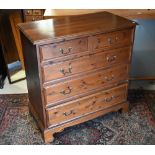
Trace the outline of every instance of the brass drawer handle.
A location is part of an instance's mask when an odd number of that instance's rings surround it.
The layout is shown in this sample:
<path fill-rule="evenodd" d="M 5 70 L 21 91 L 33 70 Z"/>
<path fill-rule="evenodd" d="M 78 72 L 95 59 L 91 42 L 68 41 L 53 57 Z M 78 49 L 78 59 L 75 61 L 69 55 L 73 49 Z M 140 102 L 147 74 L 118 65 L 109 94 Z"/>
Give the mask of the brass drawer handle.
<path fill-rule="evenodd" d="M 74 110 L 70 110 L 69 112 L 64 112 L 63 114 L 64 116 L 68 116 L 72 114 L 75 114 Z"/>
<path fill-rule="evenodd" d="M 72 88 L 69 86 L 68 85 L 67 89 L 60 92 L 61 93 L 64 95 L 70 94 L 72 92 Z"/>
<path fill-rule="evenodd" d="M 108 98 L 106 98 L 102 101 L 107 102 L 111 102 L 112 100 L 117 98 L 118 97 L 120 96 L 114 96 L 114 95 Z"/>
<path fill-rule="evenodd" d="M 110 102 L 116 97 L 112 96 L 108 98 L 105 98 L 104 101 L 106 102 Z"/>
<path fill-rule="evenodd" d="M 112 62 L 116 60 L 117 56 L 115 55 L 113 56 L 107 57 L 107 61 L 111 63 Z"/>
<path fill-rule="evenodd" d="M 65 50 L 61 48 L 58 50 L 63 54 L 69 54 L 72 50 L 74 48 L 70 47 L 69 47 L 67 51 L 65 53 Z"/>
<path fill-rule="evenodd" d="M 112 81 L 114 79 L 114 75 L 112 75 L 111 78 L 105 77 L 105 80 L 108 81 Z"/>
<path fill-rule="evenodd" d="M 66 70 L 62 68 L 61 67 L 60 72 L 64 75 L 73 73 L 72 72 L 72 66 L 70 65 L 68 69 L 69 70 Z"/>

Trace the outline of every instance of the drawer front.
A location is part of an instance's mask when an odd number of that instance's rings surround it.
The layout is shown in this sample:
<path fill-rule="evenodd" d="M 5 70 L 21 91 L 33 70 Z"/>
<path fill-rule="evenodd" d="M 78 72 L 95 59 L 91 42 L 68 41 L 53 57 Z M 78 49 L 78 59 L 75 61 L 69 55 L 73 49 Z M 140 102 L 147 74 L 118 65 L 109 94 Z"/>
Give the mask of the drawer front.
<path fill-rule="evenodd" d="M 121 64 L 128 63 L 130 59 L 131 48 L 129 47 L 125 48 L 124 48 L 113 50 L 106 52 L 102 52 L 88 55 L 81 58 L 63 62 L 61 63 L 56 63 L 52 65 L 47 65 L 42 67 L 43 82 L 44 82 L 60 78 L 62 78 L 75 74 L 97 69 L 107 67 L 116 64 Z"/>
<path fill-rule="evenodd" d="M 125 101 L 126 101 L 127 91 L 127 85 L 121 85 L 121 86 L 105 91 L 101 91 L 97 93 L 80 99 L 75 101 L 66 103 L 59 106 L 54 107 L 50 109 L 47 109 L 47 113 L 48 125 L 53 126 L 57 124 L 60 124 L 66 121 L 68 121 L 80 116 L 103 109 L 107 108 L 122 102 Z"/>
<path fill-rule="evenodd" d="M 44 19 L 43 18 L 43 16 L 25 16 L 25 21 L 28 22 L 40 20 Z"/>
<path fill-rule="evenodd" d="M 50 59 L 52 58 L 61 57 L 76 53 L 83 52 L 88 50 L 88 39 L 86 38 L 80 38 L 82 39 L 78 39 L 67 41 L 62 42 L 58 43 L 52 43 L 54 44 L 40 46 L 40 49 L 41 61 L 44 60 Z"/>
<path fill-rule="evenodd" d="M 114 84 L 115 83 L 119 83 L 119 82 L 127 80 L 128 74 L 128 67 L 127 65 L 123 65 L 123 66 L 114 67 L 106 70 L 102 70 L 96 73 L 92 73 L 89 75 L 85 76 L 72 80 L 68 80 L 68 81 L 57 84 L 50 86 L 44 88 L 44 93 L 46 104 L 51 104 L 55 102 L 67 99 L 73 96 L 89 92 L 89 91 L 94 90 L 100 88 L 100 89 L 106 86 L 110 86 Z"/>
<path fill-rule="evenodd" d="M 111 33 L 103 34 L 94 36 L 90 42 L 91 43 L 90 47 L 92 44 L 92 49 L 95 50 L 105 49 L 110 48 L 114 48 L 123 46 L 128 45 L 130 45 L 132 43 L 133 37 L 133 30 L 129 29 L 130 30 L 125 30 Z"/>

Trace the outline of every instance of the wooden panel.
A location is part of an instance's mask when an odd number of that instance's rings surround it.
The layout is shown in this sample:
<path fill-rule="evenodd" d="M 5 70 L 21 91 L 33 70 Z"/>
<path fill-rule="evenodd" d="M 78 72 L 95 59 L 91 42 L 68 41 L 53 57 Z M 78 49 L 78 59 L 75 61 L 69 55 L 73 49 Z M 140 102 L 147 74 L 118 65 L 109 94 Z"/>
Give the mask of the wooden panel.
<path fill-rule="evenodd" d="M 57 43 L 46 45 L 40 46 L 41 61 L 44 60 L 50 59 L 52 58 L 61 57 L 72 54 L 80 52 L 83 52 L 88 50 L 88 39 L 86 38 L 81 38 L 79 39 L 78 39 L 67 41 Z"/>
<path fill-rule="evenodd" d="M 96 69 L 108 67 L 115 64 L 120 64 L 129 63 L 130 59 L 131 49 L 130 47 L 124 47 L 126 48 L 115 49 L 117 50 L 112 50 L 104 52 L 89 54 L 91 55 L 84 56 L 81 58 L 63 62 L 52 64 L 54 65 L 47 65 L 42 67 L 43 81 L 44 82 L 52 80 L 59 78 L 63 78 L 69 76 L 79 73 L 85 72 L 91 70 L 96 70 Z"/>
<path fill-rule="evenodd" d="M 101 70 L 98 72 L 92 73 L 88 75 L 83 76 L 79 78 L 69 80 L 53 85 L 45 87 L 44 90 L 46 102 L 45 104 L 50 104 L 51 102 L 51 106 L 54 102 L 63 101 L 63 102 L 67 101 L 66 99 L 70 98 L 76 95 L 79 95 L 77 96 L 78 98 L 80 94 L 84 96 L 85 94 L 83 93 L 86 93 L 92 90 L 104 88 L 106 88 L 106 86 L 111 86 L 115 83 L 119 83 L 124 81 L 127 80 L 128 72 L 128 66 L 126 65 L 122 65 L 124 66 L 119 66 L 115 67 L 105 70 Z"/>
<path fill-rule="evenodd" d="M 21 39 L 23 47 L 23 52 L 25 67 L 26 71 L 27 87 L 28 87 L 29 99 L 39 118 L 37 119 L 40 119 L 44 127 L 46 127 L 46 124 L 44 112 L 45 112 L 44 108 L 44 104 L 42 104 L 41 88 L 40 83 L 39 75 L 38 60 L 37 55 L 36 46 L 35 46 L 29 42 L 29 41 L 21 32 Z"/>
<path fill-rule="evenodd" d="M 106 91 L 101 91 L 97 93 L 90 96 L 85 97 L 74 101 L 73 102 L 69 102 L 65 104 L 51 108 L 52 109 L 47 109 L 48 125 L 53 125 L 60 124 L 63 122 L 68 121 L 75 118 L 86 114 L 90 112 L 96 111 L 98 110 L 107 108 L 122 102 L 127 100 L 126 99 L 127 89 L 127 85 L 123 85 Z"/>

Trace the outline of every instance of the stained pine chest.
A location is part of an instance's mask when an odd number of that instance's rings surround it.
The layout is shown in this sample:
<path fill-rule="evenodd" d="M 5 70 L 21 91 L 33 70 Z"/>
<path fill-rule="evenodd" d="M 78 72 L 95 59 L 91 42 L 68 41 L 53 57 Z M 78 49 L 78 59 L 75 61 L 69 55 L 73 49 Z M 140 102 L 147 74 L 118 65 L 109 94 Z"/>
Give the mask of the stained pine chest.
<path fill-rule="evenodd" d="M 51 19 L 19 24 L 21 35 L 26 72 L 28 90 L 30 103 L 29 108 L 32 114 L 36 120 L 43 134 L 45 142 L 51 142 L 53 139 L 53 134 L 61 131 L 65 128 L 87 121 L 110 112 L 119 110 L 126 111 L 128 110 L 127 94 L 128 86 L 128 75 L 134 38 L 134 33 L 136 24 L 129 20 L 112 14 L 107 12 L 100 12 L 102 13 L 97 13 L 75 16 L 68 16 L 55 19 Z"/>

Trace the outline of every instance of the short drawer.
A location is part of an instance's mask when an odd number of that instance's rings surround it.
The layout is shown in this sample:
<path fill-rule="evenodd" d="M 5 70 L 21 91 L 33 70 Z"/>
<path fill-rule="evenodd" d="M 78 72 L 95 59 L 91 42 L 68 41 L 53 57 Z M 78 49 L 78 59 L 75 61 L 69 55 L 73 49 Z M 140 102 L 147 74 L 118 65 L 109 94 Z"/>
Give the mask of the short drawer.
<path fill-rule="evenodd" d="M 82 76 L 82 77 L 71 80 L 68 80 L 64 82 L 49 86 L 45 87 L 44 89 L 45 103 L 46 105 L 51 104 L 51 105 L 56 102 L 61 101 L 65 101 L 65 99 L 67 99 L 77 95 L 79 96 L 80 94 L 84 95 L 84 93 L 86 93 L 92 90 L 100 89 L 106 86 L 110 86 L 114 84 L 114 83 L 118 83 L 127 80 L 128 74 L 128 65 L 121 65 L 123 66 L 119 66 L 104 70 L 99 71 L 94 73 L 90 73 L 89 75 Z"/>
<path fill-rule="evenodd" d="M 54 58 L 59 57 L 67 56 L 68 55 L 77 53 L 87 51 L 88 49 L 88 39 L 86 38 L 79 38 L 81 39 L 76 39 L 62 42 L 50 44 L 48 45 L 44 45 L 40 46 L 40 49 L 41 61 Z"/>
<path fill-rule="evenodd" d="M 95 94 L 86 97 L 80 98 L 82 99 L 75 100 L 71 102 L 65 103 L 67 104 L 62 104 L 58 106 L 53 107 L 49 109 L 47 109 L 47 121 L 49 126 L 54 126 L 61 123 L 66 122 L 81 116 L 84 115 L 110 107 L 119 103 L 126 101 L 127 91 L 127 85 L 125 84 L 109 90 L 103 91 L 101 91 Z"/>
<path fill-rule="evenodd" d="M 52 80 L 69 76 L 79 73 L 85 73 L 86 71 L 95 70 L 101 68 L 103 68 L 108 67 L 115 64 L 121 64 L 128 63 L 130 59 L 131 48 L 130 47 L 126 47 L 126 48 L 117 49 L 115 50 L 111 50 L 106 52 L 102 52 L 88 55 L 81 58 L 68 61 L 66 61 L 49 65 L 42 66 L 43 83 L 44 82 L 46 82 Z"/>
<path fill-rule="evenodd" d="M 133 30 L 131 29 L 127 30 L 124 30 L 111 33 L 104 34 L 100 34 L 93 37 L 92 38 L 90 42 L 88 43 L 92 45 L 89 46 L 92 47 L 92 50 L 98 50 L 103 49 L 114 48 L 123 46 L 128 45 L 130 45 L 133 41 Z"/>

